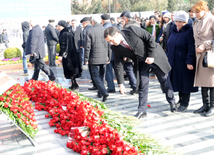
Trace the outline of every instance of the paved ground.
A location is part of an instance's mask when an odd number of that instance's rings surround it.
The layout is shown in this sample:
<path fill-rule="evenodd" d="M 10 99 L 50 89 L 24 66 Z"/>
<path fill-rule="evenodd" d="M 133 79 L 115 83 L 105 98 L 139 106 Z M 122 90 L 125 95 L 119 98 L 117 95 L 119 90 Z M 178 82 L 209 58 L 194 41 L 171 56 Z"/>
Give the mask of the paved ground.
<path fill-rule="evenodd" d="M 148 109 L 148 117 L 143 119 L 139 120 L 139 127 L 141 131 L 149 134 L 161 141 L 164 144 L 173 146 L 178 151 L 185 155 L 214 155 L 214 117 L 207 117 L 197 114 L 193 114 L 193 111 L 201 106 L 201 97 L 200 92 L 192 94 L 189 108 L 185 112 L 179 113 L 171 113 L 169 110 L 169 106 L 166 101 L 164 94 L 162 94 L 158 81 L 155 79 L 150 79 L 149 98 L 149 103 L 152 107 Z M 35 111 L 40 129 L 35 139 L 38 144 L 38 147 L 33 147 L 29 140 L 17 129 L 13 127 L 11 127 L 5 117 L 1 115 L 0 120 L 0 154 L 6 155 L 17 154 L 23 155 L 24 154 L 28 155 L 35 154 L 77 154 L 71 150 L 66 148 L 67 137 L 62 137 L 58 134 L 54 134 L 54 127 L 49 127 L 48 120 L 44 115 L 48 113 L 44 111 Z M 123 113 L 130 115 L 134 115 L 137 111 L 138 99 L 138 95 L 121 95 L 117 86 L 116 88 L 117 92 L 110 95 L 105 103 L 112 111 L 120 111 Z M 80 92 L 86 96 L 95 98 L 99 100 L 96 96 L 96 91 L 88 91 L 88 89 L 91 85 L 87 67 L 85 67 L 82 77 L 77 80 L 80 86 L 79 92 Z M 29 70 L 29 77 L 23 77 L 18 75 L 23 71 L 19 68 L 13 69 L 5 69 L 4 72 L 16 79 L 19 83 L 23 84 L 27 79 L 31 78 L 33 71 L 32 67 Z M 62 67 L 52 68 L 57 77 L 57 81 L 63 86 L 67 88 L 70 86 L 70 81 L 64 79 Z M 128 93 L 130 90 L 127 80 L 125 84 Z M 39 80 L 45 80 L 40 74 Z M 176 94 L 176 100 L 177 98 L 177 92 Z"/>
<path fill-rule="evenodd" d="M 150 79 L 149 100 L 148 104 L 152 105 L 148 110 L 148 114 L 147 118 L 139 120 L 139 127 L 142 132 L 147 133 L 156 138 L 164 144 L 173 146 L 171 147 L 185 155 L 214 155 L 214 117 L 205 117 L 202 115 L 196 114 L 198 115 L 193 114 L 193 111 L 201 106 L 201 97 L 200 92 L 194 93 L 191 96 L 190 106 L 185 112 L 179 113 L 178 112 L 174 114 L 169 111 L 169 106 L 166 101 L 164 94 L 161 93 L 159 82 L 155 79 Z M 70 149 L 66 148 L 67 137 L 62 137 L 58 134 L 54 134 L 54 127 L 49 127 L 49 120 L 43 116 L 48 113 L 44 111 L 35 111 L 40 129 L 35 139 L 39 146 L 34 147 L 26 137 L 16 128 L 10 125 L 5 116 L 1 115 L 0 118 L 0 154 L 6 155 L 17 154 L 21 155 L 42 154 L 77 154 Z M 119 111 L 128 115 L 133 115 L 137 113 L 138 99 L 138 95 L 121 95 L 117 86 L 116 88 L 117 92 L 109 96 L 106 104 L 112 111 Z M 96 97 L 96 91 L 88 91 L 88 89 L 91 85 L 89 78 L 88 68 L 85 66 L 82 77 L 77 80 L 80 86 L 79 92 L 89 97 L 100 99 Z M 13 67 L 4 68 L 0 66 L 0 70 L 5 72 L 23 85 L 26 80 L 31 78 L 33 72 L 33 68 L 29 68 L 29 77 L 18 76 L 22 71 L 19 65 L 13 65 Z M 64 78 L 62 68 L 60 67 L 52 68 L 57 77 L 56 83 L 57 81 L 63 86 L 67 88 L 70 86 L 70 81 Z M 15 38 L 10 38 L 10 47 L 17 47 L 21 49 L 22 40 Z M 130 90 L 127 80 L 125 84 L 128 93 Z M 39 80 L 49 80 L 41 75 L 40 74 Z M 176 99 L 178 98 L 175 92 Z"/>

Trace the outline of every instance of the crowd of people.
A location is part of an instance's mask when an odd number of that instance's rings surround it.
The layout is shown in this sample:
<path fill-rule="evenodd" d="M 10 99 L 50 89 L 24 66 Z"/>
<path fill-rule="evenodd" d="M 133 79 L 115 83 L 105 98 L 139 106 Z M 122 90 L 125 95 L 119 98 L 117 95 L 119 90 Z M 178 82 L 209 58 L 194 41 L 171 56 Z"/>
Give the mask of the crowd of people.
<path fill-rule="evenodd" d="M 138 111 L 135 116 L 139 119 L 147 116 L 146 110 L 148 99 L 149 79 L 151 75 L 159 80 L 163 94 L 165 92 L 166 99 L 170 106 L 170 112 L 181 112 L 187 109 L 189 105 L 191 93 L 197 92 L 199 87 L 201 87 L 202 100 L 203 106 L 199 109 L 194 111 L 194 113 L 204 113 L 206 117 L 214 115 L 214 68 L 202 67 L 203 59 L 206 52 L 212 50 L 212 46 L 211 42 L 214 37 L 214 17 L 210 12 L 206 1 L 199 1 L 189 9 L 189 13 L 182 11 L 170 12 L 166 10 L 160 13 L 156 11 L 149 18 L 143 19 L 137 14 L 135 15 L 128 10 L 123 11 L 117 21 L 108 14 L 102 14 L 99 18 L 94 16 L 90 17 L 84 17 L 81 21 L 79 26 L 75 19 L 68 21 L 60 20 L 54 29 L 54 20 L 50 19 L 48 25 L 42 29 L 35 21 L 25 22 L 22 23 L 23 33 L 23 66 L 24 74 L 27 74 L 26 60 L 25 55 L 31 55 L 31 60 L 34 65 L 34 73 L 32 79 L 37 80 L 40 69 L 47 74 L 50 80 L 56 80 L 54 73 L 51 68 L 55 66 L 56 48 L 58 42 L 60 46 L 59 59 L 62 63 L 65 79 L 71 79 L 71 85 L 68 89 L 75 90 L 79 88 L 76 78 L 81 77 L 82 69 L 83 65 L 88 65 L 90 76 L 91 74 L 92 86 L 89 90 L 97 90 L 97 96 L 101 98 L 105 103 L 110 93 L 115 93 L 114 74 L 115 73 L 121 94 L 125 94 L 126 90 L 124 86 L 124 73 L 128 78 L 131 89 L 130 94 L 139 94 L 139 102 Z M 49 67 L 44 63 L 45 51 L 45 43 L 47 43 L 48 49 Z M 176 103 L 174 96 L 174 92 L 178 92 L 179 99 Z M 33 28 L 29 32 L 29 24 Z M 107 89 L 105 86 L 105 80 L 107 83 Z"/>

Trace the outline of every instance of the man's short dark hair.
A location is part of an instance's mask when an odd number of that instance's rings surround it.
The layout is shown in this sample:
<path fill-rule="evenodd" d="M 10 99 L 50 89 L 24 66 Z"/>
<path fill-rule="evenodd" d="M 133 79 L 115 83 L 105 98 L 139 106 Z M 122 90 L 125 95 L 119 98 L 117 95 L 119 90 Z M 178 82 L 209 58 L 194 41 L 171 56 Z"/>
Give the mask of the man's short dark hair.
<path fill-rule="evenodd" d="M 72 19 L 71 22 L 74 21 L 78 22 L 77 21 L 76 19 Z"/>
<path fill-rule="evenodd" d="M 118 28 L 114 27 L 109 27 L 105 29 L 104 34 L 104 38 L 107 38 L 108 35 L 113 36 L 117 33 L 115 32 L 121 33 L 121 32 Z"/>

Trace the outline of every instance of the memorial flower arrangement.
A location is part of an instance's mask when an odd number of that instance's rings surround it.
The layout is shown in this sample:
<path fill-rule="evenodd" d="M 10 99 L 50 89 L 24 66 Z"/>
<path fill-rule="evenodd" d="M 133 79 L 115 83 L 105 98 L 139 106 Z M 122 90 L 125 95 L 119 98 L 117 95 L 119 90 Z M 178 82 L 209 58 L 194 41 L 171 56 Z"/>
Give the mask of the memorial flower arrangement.
<path fill-rule="evenodd" d="M 67 143 L 67 147 L 72 149 L 77 152 L 81 153 L 83 155 L 102 155 L 106 154 L 119 155 L 136 155 L 151 152 L 151 153 L 160 154 L 168 153 L 168 148 L 162 146 L 152 139 L 143 134 L 138 133 L 134 128 L 134 126 L 137 122 L 136 118 L 123 115 L 116 112 L 113 112 L 108 109 L 107 108 L 104 103 L 98 101 L 68 90 L 51 81 L 46 82 L 42 81 L 37 81 L 31 80 L 25 83 L 23 87 L 31 100 L 35 102 L 35 108 L 38 110 L 44 110 L 48 112 L 48 114 L 44 116 L 53 118 L 49 122 L 49 126 L 54 126 L 57 128 L 53 131 L 63 136 L 68 135 L 69 139 Z"/>
<path fill-rule="evenodd" d="M 23 88 L 20 84 L 16 84 L 10 88 L 0 96 L 0 112 L 4 112 L 12 121 L 21 127 L 22 130 L 26 133 L 32 138 L 35 136 L 38 131 L 37 120 L 36 122 L 34 110 L 33 106 Z"/>

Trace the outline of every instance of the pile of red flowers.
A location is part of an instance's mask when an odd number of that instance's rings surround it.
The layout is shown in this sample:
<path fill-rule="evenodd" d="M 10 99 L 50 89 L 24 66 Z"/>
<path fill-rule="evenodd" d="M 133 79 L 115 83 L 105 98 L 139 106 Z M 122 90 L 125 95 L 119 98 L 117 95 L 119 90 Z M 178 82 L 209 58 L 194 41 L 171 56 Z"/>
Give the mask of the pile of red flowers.
<path fill-rule="evenodd" d="M 44 117 L 52 117 L 49 123 L 50 126 L 56 126 L 57 129 L 54 130 L 55 133 L 59 133 L 63 136 L 68 135 L 72 127 L 83 127 L 83 126 L 88 128 L 88 134 L 82 134 L 80 130 L 76 129 L 75 134 L 72 141 L 68 141 L 67 147 L 72 149 L 77 152 L 81 153 L 83 155 L 91 154 L 92 155 L 103 155 L 107 154 L 118 155 L 137 155 L 139 152 L 135 147 L 128 143 L 123 140 L 121 136 L 116 129 L 112 128 L 103 117 L 104 112 L 96 107 L 92 106 L 91 102 L 85 101 L 81 101 L 78 95 L 73 92 L 61 87 L 58 87 L 55 82 L 48 81 L 50 82 L 36 81 L 30 80 L 29 82 L 25 83 L 24 88 L 31 100 L 35 102 L 35 108 L 39 110 L 44 110 L 49 113 Z"/>
<path fill-rule="evenodd" d="M 21 127 L 23 131 L 25 131 L 30 137 L 34 137 L 38 130 L 37 122 L 36 122 L 34 110 L 33 106 L 23 88 L 20 84 L 16 84 L 10 88 L 0 96 L 0 111 L 3 111 L 7 116 Z"/>

